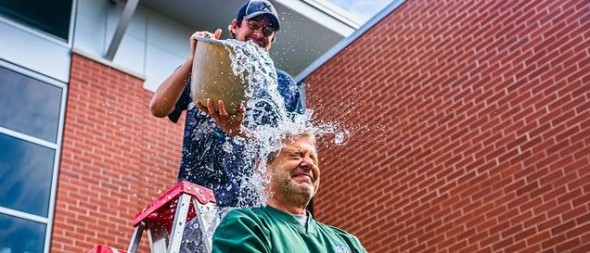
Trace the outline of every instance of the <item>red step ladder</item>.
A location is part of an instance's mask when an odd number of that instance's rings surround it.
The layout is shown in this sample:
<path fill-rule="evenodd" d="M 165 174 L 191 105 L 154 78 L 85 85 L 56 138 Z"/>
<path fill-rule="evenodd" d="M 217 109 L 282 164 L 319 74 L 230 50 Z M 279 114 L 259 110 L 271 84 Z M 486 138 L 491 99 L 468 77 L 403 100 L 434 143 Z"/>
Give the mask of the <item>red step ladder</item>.
<path fill-rule="evenodd" d="M 213 192 L 209 189 L 186 181 L 181 181 L 176 185 L 147 206 L 144 210 L 136 215 L 133 223 L 135 228 L 129 245 L 127 251 L 118 250 L 104 245 L 97 245 L 87 253 L 136 253 L 138 249 L 143 232 L 147 231 L 151 253 L 175 253 L 179 252 L 186 223 L 196 217 L 198 222 L 199 227 L 207 252 L 211 252 L 211 241 L 212 231 L 211 226 L 217 223 L 217 209 Z"/>

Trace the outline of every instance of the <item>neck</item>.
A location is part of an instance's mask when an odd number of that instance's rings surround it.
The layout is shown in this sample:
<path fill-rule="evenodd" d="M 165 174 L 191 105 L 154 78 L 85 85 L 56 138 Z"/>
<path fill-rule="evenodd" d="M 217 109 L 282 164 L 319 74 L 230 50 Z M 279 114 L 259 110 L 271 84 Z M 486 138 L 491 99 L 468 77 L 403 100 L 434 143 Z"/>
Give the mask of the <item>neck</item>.
<path fill-rule="evenodd" d="M 287 204 L 278 200 L 274 198 L 272 198 L 267 201 L 267 205 L 268 205 L 274 208 L 289 214 L 303 215 L 307 215 L 306 210 L 307 205 L 306 204 L 301 206 L 297 205 Z"/>

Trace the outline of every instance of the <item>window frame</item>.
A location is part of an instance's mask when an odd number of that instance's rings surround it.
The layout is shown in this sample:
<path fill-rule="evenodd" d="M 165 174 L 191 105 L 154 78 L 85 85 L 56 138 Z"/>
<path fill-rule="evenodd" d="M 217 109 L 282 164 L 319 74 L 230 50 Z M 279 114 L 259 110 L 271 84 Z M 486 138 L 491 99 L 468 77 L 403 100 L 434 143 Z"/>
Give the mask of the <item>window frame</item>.
<path fill-rule="evenodd" d="M 69 48 L 73 48 L 73 39 L 74 33 L 75 19 L 77 4 L 78 0 L 72 0 L 72 5 L 70 11 L 71 12 L 68 29 L 68 39 L 64 39 L 43 30 L 32 27 L 20 22 L 11 19 L 5 16 L 0 15 L 0 22 L 8 24 L 21 30 L 44 39 L 60 45 L 64 45 Z"/>
<path fill-rule="evenodd" d="M 14 65 L 4 61 L 0 60 L 0 66 L 9 70 L 17 72 L 26 76 L 43 82 L 48 85 L 52 85 L 62 89 L 58 120 L 58 129 L 56 143 L 51 142 L 10 129 L 0 127 L 0 134 L 4 134 L 21 140 L 35 144 L 55 150 L 55 158 L 52 166 L 53 166 L 47 217 L 45 217 L 7 208 L 0 206 L 0 213 L 18 218 L 41 223 L 46 224 L 44 242 L 44 253 L 49 253 L 55 208 L 59 167 L 61 155 L 63 133 L 64 129 L 67 94 L 68 89 L 67 84 L 52 78 L 45 76 L 24 68 Z"/>

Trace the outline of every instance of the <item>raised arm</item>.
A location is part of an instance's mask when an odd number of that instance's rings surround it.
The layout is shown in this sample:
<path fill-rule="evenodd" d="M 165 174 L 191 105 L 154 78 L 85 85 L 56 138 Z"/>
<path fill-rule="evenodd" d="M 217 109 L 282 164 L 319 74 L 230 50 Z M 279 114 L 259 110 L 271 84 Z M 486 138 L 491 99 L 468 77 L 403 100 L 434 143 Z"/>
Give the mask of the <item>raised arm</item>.
<path fill-rule="evenodd" d="M 205 37 L 213 37 L 219 40 L 222 30 L 218 29 L 213 33 L 205 32 L 201 31 L 193 33 L 189 39 L 189 41 L 191 52 L 189 56 L 176 71 L 175 71 L 164 81 L 160 85 L 152 97 L 149 107 L 152 114 L 157 117 L 165 117 L 172 112 L 184 89 L 186 83 L 190 78 L 191 73 L 196 42 L 193 38 L 198 36 Z"/>

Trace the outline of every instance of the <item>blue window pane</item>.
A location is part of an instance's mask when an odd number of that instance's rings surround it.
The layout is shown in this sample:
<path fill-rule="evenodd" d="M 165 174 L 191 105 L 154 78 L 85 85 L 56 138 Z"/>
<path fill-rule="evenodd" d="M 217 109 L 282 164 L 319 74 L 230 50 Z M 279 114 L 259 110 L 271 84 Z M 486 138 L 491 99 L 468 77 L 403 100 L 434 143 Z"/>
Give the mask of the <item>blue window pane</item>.
<path fill-rule="evenodd" d="M 48 209 L 55 150 L 41 146 L 6 135 L 0 134 L 0 206 L 9 208 L 45 217 L 48 215 Z"/>
<path fill-rule="evenodd" d="M 43 139 L 55 143 L 57 138 L 62 89 L 58 87 L 46 83 L 2 67 L 0 67 L 0 126 Z"/>
<path fill-rule="evenodd" d="M 69 33 L 69 27 L 71 14 L 72 0 L 54 0 L 50 1 L 28 0 L 0 0 L 0 14 L 18 22 L 49 33 L 64 39 L 67 40 Z"/>
<path fill-rule="evenodd" d="M 39 253 L 43 252 L 45 233 L 46 225 L 32 221 L 25 220 L 18 218 L 2 214 L 0 214 L 0 252 L 2 253 L 6 252 L 15 253 Z"/>

